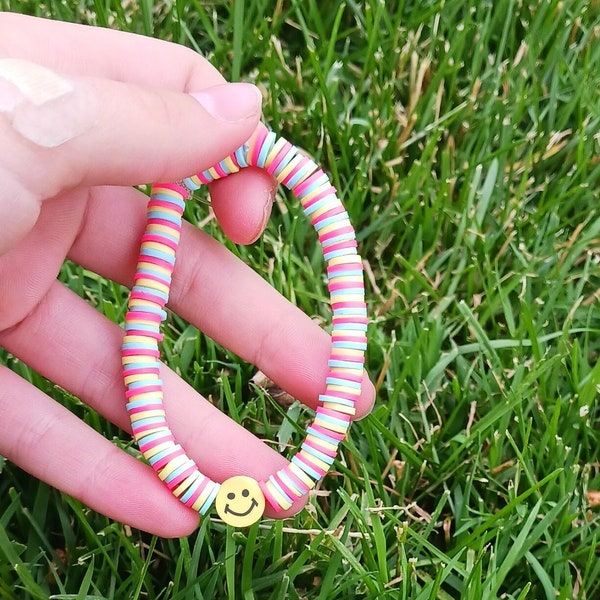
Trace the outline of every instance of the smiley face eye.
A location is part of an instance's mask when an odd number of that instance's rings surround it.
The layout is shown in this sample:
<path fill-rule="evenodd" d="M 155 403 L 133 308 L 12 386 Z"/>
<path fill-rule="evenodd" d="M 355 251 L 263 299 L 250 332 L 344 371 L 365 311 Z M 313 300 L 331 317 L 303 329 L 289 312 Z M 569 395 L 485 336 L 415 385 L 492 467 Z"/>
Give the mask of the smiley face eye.
<path fill-rule="evenodd" d="M 229 500 L 233 500 L 235 498 L 235 494 L 234 492 L 230 492 L 227 495 L 227 497 Z"/>
<path fill-rule="evenodd" d="M 244 498 L 248 497 L 250 492 L 249 491 L 248 489 L 243 489 L 241 493 Z"/>

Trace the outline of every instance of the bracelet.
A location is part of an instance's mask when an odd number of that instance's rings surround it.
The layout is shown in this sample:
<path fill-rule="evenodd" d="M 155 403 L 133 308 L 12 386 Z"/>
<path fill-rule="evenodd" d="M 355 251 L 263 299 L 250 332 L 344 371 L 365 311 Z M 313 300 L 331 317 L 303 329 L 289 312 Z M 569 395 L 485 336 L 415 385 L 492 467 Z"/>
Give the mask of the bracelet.
<path fill-rule="evenodd" d="M 182 503 L 204 515 L 214 503 L 218 514 L 227 524 L 239 527 L 248 526 L 260 519 L 267 503 L 277 512 L 290 508 L 295 500 L 308 493 L 329 470 L 337 454 L 339 444 L 345 439 L 361 390 L 365 361 L 367 320 L 362 261 L 357 252 L 356 236 L 347 214 L 328 177 L 317 164 L 284 139 L 264 129 L 243 146 L 211 168 L 177 183 L 153 184 L 147 211 L 147 226 L 142 238 L 140 252 L 125 319 L 125 334 L 122 346 L 122 361 L 127 403 L 133 434 L 141 452 L 163 482 Z M 163 385 L 160 377 L 159 342 L 163 339 L 159 326 L 165 318 L 172 273 L 180 237 L 185 202 L 200 186 L 234 173 L 248 166 L 262 167 L 297 197 L 317 233 L 325 261 L 332 314 L 331 348 L 324 394 L 320 395 L 314 419 L 307 429 L 304 441 L 287 466 L 261 481 L 240 474 L 218 483 L 201 473 L 196 464 L 176 441 L 169 427 L 163 403 Z"/>

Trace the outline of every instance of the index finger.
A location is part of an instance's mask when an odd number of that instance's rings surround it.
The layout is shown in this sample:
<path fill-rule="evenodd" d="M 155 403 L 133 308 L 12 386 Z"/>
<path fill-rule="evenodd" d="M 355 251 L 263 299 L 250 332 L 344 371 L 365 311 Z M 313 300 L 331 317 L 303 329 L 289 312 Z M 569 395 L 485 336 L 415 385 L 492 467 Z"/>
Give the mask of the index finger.
<path fill-rule="evenodd" d="M 30 60 L 72 76 L 82 76 L 104 78 L 177 91 L 196 91 L 226 82 L 223 76 L 205 59 L 195 52 L 183 46 L 144 36 L 107 29 L 44 19 L 11 13 L 0 13 L 0 56 L 20 58 Z"/>

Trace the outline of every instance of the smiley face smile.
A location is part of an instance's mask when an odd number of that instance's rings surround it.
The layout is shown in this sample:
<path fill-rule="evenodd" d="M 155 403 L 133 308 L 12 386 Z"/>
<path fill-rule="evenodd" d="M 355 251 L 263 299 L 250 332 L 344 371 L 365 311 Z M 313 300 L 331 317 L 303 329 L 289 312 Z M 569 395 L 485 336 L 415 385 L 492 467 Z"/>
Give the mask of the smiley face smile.
<path fill-rule="evenodd" d="M 238 517 L 244 517 L 250 514 L 258 504 L 256 500 L 253 497 L 249 509 L 242 513 L 232 510 L 228 504 L 225 505 L 224 512 L 232 515 Z M 242 494 L 247 491 L 249 490 L 243 490 Z"/>

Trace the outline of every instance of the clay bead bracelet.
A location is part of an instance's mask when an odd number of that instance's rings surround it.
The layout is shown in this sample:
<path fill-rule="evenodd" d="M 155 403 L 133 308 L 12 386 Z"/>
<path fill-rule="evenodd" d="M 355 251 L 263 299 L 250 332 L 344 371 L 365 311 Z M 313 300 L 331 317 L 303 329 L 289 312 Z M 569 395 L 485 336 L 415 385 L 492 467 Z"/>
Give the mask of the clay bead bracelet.
<path fill-rule="evenodd" d="M 295 500 L 308 493 L 329 470 L 337 454 L 338 446 L 345 438 L 361 391 L 366 343 L 367 321 L 362 262 L 357 252 L 356 236 L 347 214 L 328 177 L 315 162 L 301 153 L 290 143 L 272 132 L 262 131 L 232 154 L 207 170 L 177 183 L 154 184 L 147 209 L 147 226 L 142 238 L 138 262 L 125 320 L 125 334 L 122 347 L 122 363 L 128 410 L 134 437 L 143 455 L 163 482 L 182 503 L 204 515 L 214 503 L 218 514 L 228 524 L 240 527 L 249 525 L 260 519 L 267 503 L 277 512 L 290 508 Z M 168 300 L 172 274 L 179 242 L 185 203 L 200 186 L 234 173 L 248 166 L 263 168 L 297 197 L 317 233 L 325 261 L 332 314 L 331 347 L 324 393 L 320 394 L 314 420 L 307 429 L 304 441 L 287 466 L 260 481 L 239 474 L 219 484 L 204 475 L 175 439 L 170 429 L 163 403 L 163 385 L 160 378 L 159 343 L 162 339 L 160 325 L 166 317 L 165 306 Z"/>

